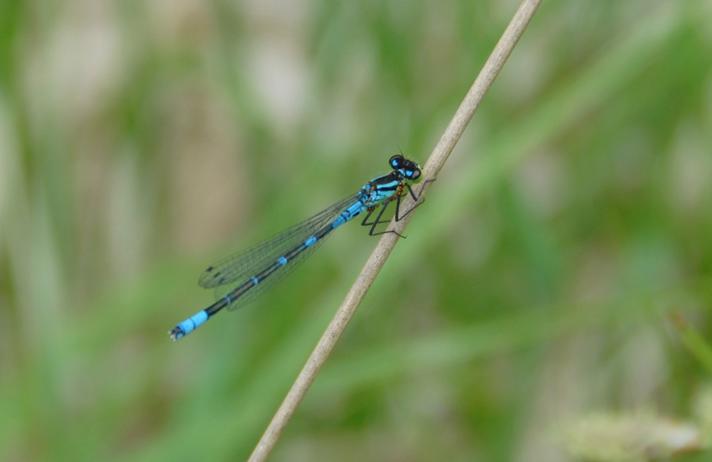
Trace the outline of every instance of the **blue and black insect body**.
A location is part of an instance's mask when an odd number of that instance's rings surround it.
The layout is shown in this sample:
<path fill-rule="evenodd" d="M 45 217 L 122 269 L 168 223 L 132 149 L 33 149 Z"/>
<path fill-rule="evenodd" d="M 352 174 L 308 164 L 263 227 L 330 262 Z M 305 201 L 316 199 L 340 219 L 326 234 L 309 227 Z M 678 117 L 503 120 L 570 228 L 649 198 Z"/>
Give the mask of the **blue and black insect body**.
<path fill-rule="evenodd" d="M 395 219 L 399 222 L 419 205 L 420 193 L 416 194 L 410 185 L 420 182 L 421 170 L 418 164 L 400 155 L 394 155 L 389 160 L 390 172 L 375 178 L 362 186 L 358 192 L 336 203 L 301 223 L 289 228 L 271 239 L 243 252 L 226 258 L 206 269 L 199 278 L 199 286 L 206 288 L 214 288 L 216 292 L 216 302 L 180 323 L 170 331 L 171 339 L 176 340 L 187 335 L 223 309 L 233 310 L 245 304 L 290 271 L 298 262 L 302 261 L 328 236 L 336 229 L 360 214 L 366 212 L 360 225 L 369 227 L 369 235 L 373 236 L 388 233 L 392 233 L 403 236 L 392 230 L 376 232 L 376 227 L 389 221 L 381 219 L 390 204 L 395 202 Z M 415 205 L 401 214 L 401 198 L 410 193 Z"/>

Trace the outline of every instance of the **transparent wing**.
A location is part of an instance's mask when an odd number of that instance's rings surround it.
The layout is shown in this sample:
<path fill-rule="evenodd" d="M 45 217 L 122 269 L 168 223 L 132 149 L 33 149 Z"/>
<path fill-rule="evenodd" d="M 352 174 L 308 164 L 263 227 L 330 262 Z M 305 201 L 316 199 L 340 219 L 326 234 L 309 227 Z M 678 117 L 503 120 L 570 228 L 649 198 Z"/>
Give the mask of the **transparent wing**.
<path fill-rule="evenodd" d="M 235 286 L 244 282 L 251 277 L 273 264 L 278 258 L 302 243 L 306 239 L 334 219 L 350 204 L 357 200 L 358 195 L 352 195 L 334 204 L 304 221 L 293 226 L 265 241 L 245 251 L 229 256 L 210 266 L 202 273 L 199 279 L 199 286 L 206 288 L 215 288 L 226 287 L 216 291 L 217 296 L 224 295 Z M 272 279 L 279 279 L 279 273 L 287 273 L 298 260 L 303 260 L 321 241 L 304 251 L 284 266 L 277 270 L 266 279 L 240 298 L 251 296 L 250 292 L 262 291 L 265 285 L 270 283 Z"/>
<path fill-rule="evenodd" d="M 250 303 L 262 293 L 268 290 L 281 280 L 295 268 L 300 262 L 305 261 L 325 239 L 320 239 L 319 241 L 290 260 L 288 264 L 279 268 L 268 277 L 257 285 L 253 287 L 226 307 L 228 311 L 233 311 Z M 216 300 L 224 298 L 227 294 L 242 282 L 235 283 L 216 287 L 214 291 Z M 271 265 L 271 262 L 266 263 Z"/>

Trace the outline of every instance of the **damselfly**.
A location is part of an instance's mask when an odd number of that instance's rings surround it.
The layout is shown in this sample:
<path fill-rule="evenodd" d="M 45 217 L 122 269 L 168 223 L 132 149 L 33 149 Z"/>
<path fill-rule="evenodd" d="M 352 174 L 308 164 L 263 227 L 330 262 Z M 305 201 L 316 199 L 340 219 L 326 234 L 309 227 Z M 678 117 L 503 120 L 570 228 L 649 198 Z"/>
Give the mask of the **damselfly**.
<path fill-rule="evenodd" d="M 369 227 L 369 235 L 392 233 L 402 236 L 394 230 L 377 231 L 377 225 L 388 222 L 382 219 L 386 210 L 391 203 L 395 202 L 395 220 L 400 221 L 423 202 L 419 201 L 421 189 L 417 195 L 410 186 L 421 181 L 421 170 L 419 165 L 401 155 L 394 155 L 389 160 L 390 172 L 375 178 L 363 185 L 358 192 L 334 204 L 313 216 L 266 241 L 248 250 L 226 258 L 206 269 L 199 278 L 199 285 L 205 288 L 214 288 L 216 292 L 216 302 L 180 323 L 170 331 L 171 339 L 176 340 L 187 335 L 223 309 L 232 310 L 247 303 L 286 273 L 315 249 L 334 230 L 365 211 L 365 215 L 361 225 Z M 401 214 L 401 199 L 409 193 L 415 204 L 408 210 Z"/>

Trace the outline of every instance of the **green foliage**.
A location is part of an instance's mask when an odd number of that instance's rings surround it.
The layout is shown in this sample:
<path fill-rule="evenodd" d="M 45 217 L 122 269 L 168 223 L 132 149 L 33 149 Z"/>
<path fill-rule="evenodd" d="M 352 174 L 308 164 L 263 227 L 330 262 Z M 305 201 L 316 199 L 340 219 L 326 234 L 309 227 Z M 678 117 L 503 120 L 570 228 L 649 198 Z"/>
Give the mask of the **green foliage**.
<path fill-rule="evenodd" d="M 513 2 L 449 0 L 442 2 L 196 2 L 4 2 L 0 16 L 0 460 L 244 460 L 375 243 L 353 224 L 320 248 L 318 255 L 258 303 L 212 322 L 180 343 L 169 343 L 167 329 L 212 299 L 193 284 L 201 269 L 218 256 L 244 247 L 311 214 L 385 170 L 388 156 L 399 150 L 424 161 L 514 11 Z M 712 280 L 712 129 L 712 10 L 705 1 L 544 2 L 530 26 L 395 251 L 277 447 L 273 460 L 579 460 L 618 453 L 629 441 L 585 431 L 594 414 L 624 426 L 643 410 L 655 409 L 650 427 L 664 433 L 670 418 L 702 433 L 708 430 Z M 664 456 L 686 461 L 707 460 L 709 439 L 700 438 L 682 448 L 665 446 Z M 580 430 L 572 444 L 567 423 Z"/>

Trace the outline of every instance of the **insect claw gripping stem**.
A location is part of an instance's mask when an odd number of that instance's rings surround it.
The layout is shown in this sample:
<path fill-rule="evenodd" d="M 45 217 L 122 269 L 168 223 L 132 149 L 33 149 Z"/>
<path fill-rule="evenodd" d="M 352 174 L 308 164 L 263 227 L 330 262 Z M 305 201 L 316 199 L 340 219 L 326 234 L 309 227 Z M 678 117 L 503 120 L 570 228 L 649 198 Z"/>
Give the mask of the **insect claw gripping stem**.
<path fill-rule="evenodd" d="M 421 196 L 427 184 L 434 182 L 436 178 L 431 179 L 425 180 L 419 190 L 418 194 L 416 195 L 412 188 L 410 184 L 406 184 L 405 186 L 414 202 L 414 205 L 407 211 L 401 215 L 400 212 L 400 196 L 398 197 L 397 202 L 396 214 L 395 215 L 396 221 L 400 221 L 408 215 L 425 202 L 425 198 Z"/>
<path fill-rule="evenodd" d="M 178 340 L 188 335 L 225 308 L 231 310 L 243 305 L 283 276 L 308 255 L 327 237 L 336 229 L 360 214 L 366 213 L 361 225 L 369 227 L 369 236 L 392 233 L 401 238 L 407 237 L 394 230 L 376 232 L 376 227 L 380 224 L 389 222 L 380 219 L 391 203 L 396 202 L 396 222 L 400 220 L 422 203 L 411 187 L 411 183 L 417 182 L 422 174 L 420 165 L 398 154 L 389 158 L 390 172 L 372 179 L 361 187 L 358 192 L 338 202 L 300 223 L 242 253 L 231 256 L 207 268 L 200 277 L 199 284 L 205 288 L 215 288 L 217 296 L 216 302 L 176 325 L 169 333 L 171 339 Z M 400 211 L 401 198 L 407 190 L 417 204 L 401 216 Z M 368 221 L 379 208 L 375 221 Z M 426 180 L 423 186 L 435 180 Z"/>

